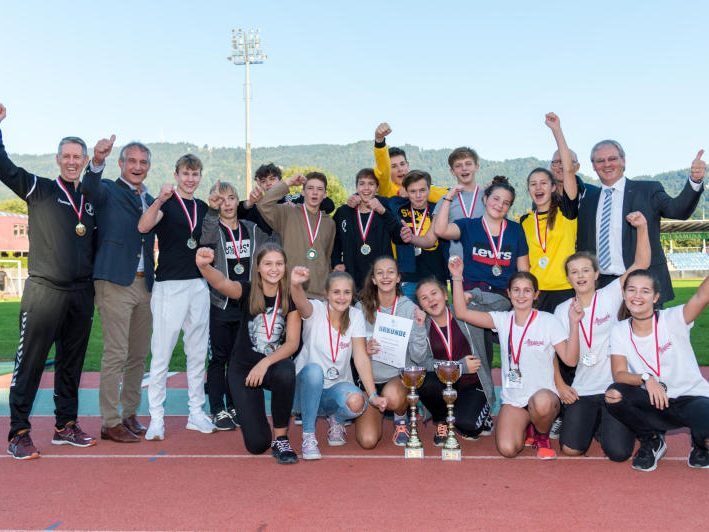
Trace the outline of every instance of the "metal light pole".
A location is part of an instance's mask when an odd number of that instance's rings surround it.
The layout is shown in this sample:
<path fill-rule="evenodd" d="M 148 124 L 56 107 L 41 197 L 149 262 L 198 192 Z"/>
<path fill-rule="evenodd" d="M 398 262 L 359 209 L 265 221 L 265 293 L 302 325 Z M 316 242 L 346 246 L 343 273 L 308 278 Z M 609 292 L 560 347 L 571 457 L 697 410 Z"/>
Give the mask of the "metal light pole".
<path fill-rule="evenodd" d="M 236 65 L 245 65 L 245 83 L 244 88 L 245 110 L 245 126 L 246 192 L 247 198 L 251 190 L 251 178 L 252 180 L 251 161 L 250 122 L 250 64 L 262 64 L 268 58 L 261 50 L 260 34 L 258 30 L 250 29 L 244 30 L 240 28 L 232 31 L 232 54 L 226 58 Z"/>

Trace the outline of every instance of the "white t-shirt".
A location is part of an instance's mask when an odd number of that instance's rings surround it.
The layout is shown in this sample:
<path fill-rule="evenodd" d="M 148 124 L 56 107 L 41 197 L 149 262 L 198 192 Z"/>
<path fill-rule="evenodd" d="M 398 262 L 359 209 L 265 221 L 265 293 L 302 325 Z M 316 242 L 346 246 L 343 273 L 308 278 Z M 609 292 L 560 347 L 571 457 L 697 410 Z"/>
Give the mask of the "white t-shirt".
<path fill-rule="evenodd" d="M 595 296 L 596 304 L 592 325 L 593 299 L 590 306 L 584 308 L 583 330 L 579 324 L 579 340 L 580 344 L 579 361 L 576 367 L 575 377 L 572 386 L 580 396 L 603 394 L 613 381 L 609 352 L 610 336 L 613 326 L 618 322 L 617 317 L 623 298 L 620 280 L 617 279 L 605 287 L 597 291 Z M 569 332 L 569 320 L 568 313 L 573 297 L 557 306 L 554 314 L 563 325 L 565 330 Z M 590 350 L 584 336 L 584 328 L 586 337 L 592 342 Z"/>
<path fill-rule="evenodd" d="M 348 382 L 353 383 L 353 379 L 350 362 L 352 354 L 352 338 L 366 337 L 365 319 L 362 312 L 358 309 L 352 307 L 349 309 L 350 323 L 348 330 L 340 335 L 339 348 L 335 362 L 332 361 L 332 354 L 336 349 L 338 333 L 336 329 L 329 326 L 327 315 L 327 303 L 318 300 L 310 299 L 314 311 L 308 319 L 303 318 L 303 329 L 302 334 L 303 346 L 295 361 L 296 367 L 296 373 L 300 372 L 307 363 L 315 363 L 322 368 L 325 375 L 324 388 L 329 388 L 340 382 Z M 333 367 L 335 368 L 337 377 L 328 379 L 329 371 L 331 376 Z M 330 338 L 332 343 L 328 345 Z"/>
<path fill-rule="evenodd" d="M 684 304 L 659 311 L 659 318 L 657 328 L 657 336 L 659 348 L 659 368 L 656 356 L 655 334 L 642 337 L 632 334 L 633 345 L 631 338 L 630 319 L 617 323 L 611 333 L 610 354 L 625 356 L 627 360 L 629 371 L 638 374 L 647 372 L 667 385 L 668 398 L 674 398 L 685 396 L 702 396 L 709 397 L 709 383 L 702 377 L 690 340 L 690 330 L 693 326 L 693 322 L 689 324 L 685 323 L 683 312 Z"/>
<path fill-rule="evenodd" d="M 522 408 L 527 405 L 530 397 L 540 389 L 548 389 L 558 395 L 554 382 L 554 373 L 553 362 L 555 354 L 554 345 L 562 342 L 568 338 L 568 328 L 564 328 L 552 314 L 546 312 L 538 311 L 536 317 L 529 326 L 524 340 L 519 358 L 519 369 L 522 377 L 522 388 L 507 388 L 506 376 L 510 369 L 509 339 L 510 319 L 513 324 L 512 333 L 514 342 L 513 346 L 516 354 L 525 327 L 514 324 L 514 310 L 506 312 L 489 312 L 499 336 L 501 355 L 502 386 L 501 399 L 502 403 Z"/>

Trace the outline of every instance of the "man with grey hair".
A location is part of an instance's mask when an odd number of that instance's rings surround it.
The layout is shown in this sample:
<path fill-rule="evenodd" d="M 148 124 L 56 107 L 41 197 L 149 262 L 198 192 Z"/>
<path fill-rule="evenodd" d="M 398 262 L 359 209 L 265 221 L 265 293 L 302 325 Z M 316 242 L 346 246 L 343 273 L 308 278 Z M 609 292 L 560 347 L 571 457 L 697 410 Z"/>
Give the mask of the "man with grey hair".
<path fill-rule="evenodd" d="M 550 165 L 550 170 L 554 177 L 556 184 L 556 191 L 560 196 L 563 192 L 563 186 L 564 178 L 563 180 L 564 173 L 559 152 L 558 150 L 554 152 Z M 573 150 L 569 150 L 572 157 L 572 162 L 577 183 L 579 187 L 579 195 L 582 195 L 583 187 L 584 186 L 582 181 L 578 174 L 580 167 L 577 154 Z"/>
<path fill-rule="evenodd" d="M 97 206 L 97 224 L 99 228 L 93 276 L 96 295 L 95 301 L 101 317 L 104 344 L 99 395 L 99 402 L 102 419 L 101 438 L 121 443 L 139 442 L 146 429 L 135 416 L 141 400 L 141 383 L 150 346 L 152 315 L 150 305 L 151 292 L 154 280 L 154 257 L 153 252 L 155 237 L 153 232 L 142 234 L 138 231 L 138 222 L 143 212 L 153 201 L 144 184 L 151 165 L 151 153 L 149 148 L 140 142 L 130 142 L 121 149 L 118 162 L 120 177 L 115 180 L 100 180 L 97 175 L 86 176 L 83 183 L 84 194 Z"/>
<path fill-rule="evenodd" d="M 579 206 L 577 245 L 578 251 L 588 251 L 597 254 L 600 270 L 599 286 L 603 287 L 622 274 L 633 263 L 637 239 L 636 230 L 626 220 L 626 216 L 633 211 L 641 211 L 647 220 L 651 250 L 651 263 L 649 270 L 656 275 L 660 283 L 660 304 L 673 299 L 674 295 L 665 256 L 660 243 L 660 218 L 687 219 L 695 210 L 703 190 L 703 181 L 707 164 L 702 160 L 703 150 L 699 151 L 691 165 L 689 178 L 680 194 L 674 198 L 670 197 L 659 182 L 630 180 L 625 177 L 625 153 L 620 143 L 614 140 L 604 140 L 597 143 L 591 150 L 591 163 L 601 182 L 600 187 L 587 184 Z"/>
<path fill-rule="evenodd" d="M 9 401 L 11 420 L 7 453 L 15 458 L 25 460 L 40 457 L 30 437 L 30 415 L 50 348 L 55 345 L 54 399 L 56 418 L 52 444 L 85 447 L 95 445 L 95 439 L 83 432 L 77 423 L 79 383 L 91 328 L 94 306 L 94 290 L 91 282 L 95 231 L 95 213 L 91 203 L 86 201 L 81 184 L 81 175 L 88 161 L 86 144 L 79 137 L 67 137 L 60 142 L 56 159 L 60 172 L 56 180 L 38 177 L 14 165 L 7 155 L 0 136 L 0 180 L 27 203 L 30 229 L 29 277 L 25 285 L 20 310 L 20 336 L 10 388 Z M 101 140 L 94 149 L 94 161 L 102 161 L 110 141 Z M 86 175 L 100 179 L 100 170 L 90 167 Z M 0 103 L 0 123 L 6 116 L 6 108 Z"/>

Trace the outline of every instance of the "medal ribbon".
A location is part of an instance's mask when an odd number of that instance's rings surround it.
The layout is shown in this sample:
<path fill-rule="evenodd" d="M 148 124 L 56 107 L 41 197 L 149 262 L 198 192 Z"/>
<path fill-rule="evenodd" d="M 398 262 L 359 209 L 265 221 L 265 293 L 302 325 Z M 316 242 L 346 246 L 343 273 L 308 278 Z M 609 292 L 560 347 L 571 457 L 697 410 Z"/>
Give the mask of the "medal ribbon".
<path fill-rule="evenodd" d="M 84 196 L 85 195 L 81 194 L 80 205 L 78 210 L 72 196 L 61 181 L 61 179 L 57 177 L 56 181 L 59 187 L 61 188 L 70 204 L 77 216 L 79 223 L 81 223 L 84 205 Z"/>
<path fill-rule="evenodd" d="M 515 320 L 514 313 L 510 313 L 510 324 L 508 340 L 508 350 L 511 357 L 512 361 L 516 367 L 519 367 L 519 362 L 521 354 L 523 342 L 529 328 L 537 315 L 537 310 L 533 310 L 528 318 L 521 337 L 518 344 L 517 355 L 515 358 L 513 336 L 513 325 Z"/>
<path fill-rule="evenodd" d="M 470 204 L 469 211 L 466 207 L 463 200 L 461 192 L 458 192 L 458 198 L 461 209 L 465 218 L 472 218 L 475 206 L 479 191 L 479 187 L 476 186 L 473 198 Z"/>
<path fill-rule="evenodd" d="M 632 324 L 632 318 L 629 322 L 629 332 L 630 340 L 637 354 L 647 366 L 659 379 L 661 374 L 660 351 L 658 337 L 659 319 L 656 313 L 653 322 L 653 331 L 655 342 L 656 361 L 657 369 L 654 368 L 642 355 L 639 351 L 633 339 Z"/>
<path fill-rule="evenodd" d="M 303 213 L 305 220 L 311 249 L 314 242 L 317 237 L 319 231 L 320 225 L 322 218 L 322 211 L 318 211 L 318 218 L 314 233 L 313 233 L 305 205 L 303 203 L 302 207 Z"/>
<path fill-rule="evenodd" d="M 410 204 L 411 213 L 411 217 L 414 233 L 415 236 L 419 236 L 420 233 L 423 228 L 424 223 L 429 210 L 428 204 L 426 207 L 421 218 L 421 224 L 417 229 L 415 218 L 415 211 L 413 205 Z"/>
<path fill-rule="evenodd" d="M 371 211 L 368 218 L 364 228 L 363 229 L 360 213 L 359 207 L 357 207 L 357 214 L 356 218 L 357 218 L 358 227 L 363 243 L 366 243 L 366 240 L 371 227 L 371 225 L 373 218 L 374 211 Z"/>
<path fill-rule="evenodd" d="M 338 327 L 338 331 L 336 345 L 334 351 L 332 345 L 332 327 L 330 319 L 329 306 L 328 304 L 327 312 L 328 328 L 329 340 L 329 344 L 332 362 L 335 364 L 338 356 L 341 331 Z"/>
<path fill-rule="evenodd" d="M 196 201 L 193 200 L 193 212 L 192 219 L 190 216 L 183 200 L 176 191 L 173 191 L 173 195 L 175 196 L 179 203 L 188 221 L 190 231 L 190 235 L 192 235 L 197 224 L 197 206 Z"/>
<path fill-rule="evenodd" d="M 493 253 L 496 260 L 500 258 L 502 245 L 505 231 L 507 226 L 507 221 L 505 220 L 502 221 L 500 232 L 496 246 L 490 230 L 484 217 L 481 217 L 482 225 L 489 242 L 491 250 Z M 496 265 L 498 264 L 496 261 Z"/>
<path fill-rule="evenodd" d="M 452 353 L 452 321 L 450 311 L 446 306 L 447 329 L 445 337 L 440 328 L 434 320 L 431 321 L 434 326 L 436 331 L 440 337 L 444 344 L 446 351 L 447 357 L 449 361 L 453 360 Z"/>
<path fill-rule="evenodd" d="M 582 320 L 579 323 L 585 342 L 590 351 L 592 345 L 593 339 L 593 330 L 597 298 L 598 293 L 596 292 L 593 299 L 591 317 L 590 322 L 589 335 L 587 336 Z"/>
<path fill-rule="evenodd" d="M 271 319 L 270 330 L 267 320 L 266 315 L 266 311 L 262 315 L 267 340 L 270 342 L 274 329 L 280 303 L 281 292 L 279 287 L 277 292 L 273 309 L 273 314 Z"/>
<path fill-rule="evenodd" d="M 394 302 L 392 308 L 391 315 L 395 315 L 396 309 L 398 302 L 398 295 L 397 295 L 394 300 Z M 382 308 L 380 305 L 378 308 L 379 313 L 380 312 L 382 312 Z"/>
<path fill-rule="evenodd" d="M 238 249 L 236 242 L 232 229 L 222 222 L 220 221 L 221 225 L 226 229 L 229 236 L 233 245 L 234 251 L 236 258 L 237 262 L 240 262 L 240 255 L 239 250 L 241 246 L 242 242 L 242 232 L 241 225 L 237 222 L 239 233 L 239 240 Z"/>
<path fill-rule="evenodd" d="M 545 255 L 546 251 L 548 242 L 548 233 L 549 229 L 548 222 L 548 217 L 547 219 L 547 223 L 545 227 L 545 234 L 544 241 L 542 244 L 538 213 L 535 210 L 534 214 L 535 220 L 535 224 L 536 236 L 542 250 Z"/>

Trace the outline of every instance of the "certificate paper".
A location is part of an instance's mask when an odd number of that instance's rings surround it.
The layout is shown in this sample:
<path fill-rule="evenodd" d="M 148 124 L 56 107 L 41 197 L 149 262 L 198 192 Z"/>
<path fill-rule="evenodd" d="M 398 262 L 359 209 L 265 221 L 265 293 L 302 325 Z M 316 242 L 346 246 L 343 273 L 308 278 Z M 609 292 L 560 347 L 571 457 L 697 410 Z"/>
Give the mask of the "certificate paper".
<path fill-rule="evenodd" d="M 399 368 L 404 368 L 406 361 L 406 355 L 409 337 L 414 320 L 385 313 L 378 312 L 377 314 L 372 338 L 378 341 L 380 345 L 380 352 L 372 356 L 373 360 Z"/>

